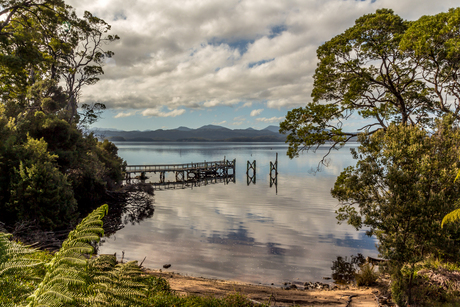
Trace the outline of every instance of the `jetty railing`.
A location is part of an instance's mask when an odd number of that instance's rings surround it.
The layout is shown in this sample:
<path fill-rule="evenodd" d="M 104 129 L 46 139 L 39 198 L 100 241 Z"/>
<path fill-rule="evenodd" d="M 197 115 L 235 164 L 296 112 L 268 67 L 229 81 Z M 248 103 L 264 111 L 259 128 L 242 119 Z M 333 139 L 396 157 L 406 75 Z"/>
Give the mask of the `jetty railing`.
<path fill-rule="evenodd" d="M 218 161 L 194 163 L 176 164 L 151 165 L 130 165 L 126 166 L 126 173 L 154 172 L 160 172 L 165 171 L 163 172 L 174 171 L 184 171 L 198 169 L 214 169 L 222 167 L 233 167 L 231 164 L 235 161 L 222 160 L 224 161 Z"/>
<path fill-rule="evenodd" d="M 232 160 L 225 159 L 221 161 L 207 161 L 196 163 L 169 164 L 151 165 L 127 165 L 125 171 L 125 180 L 128 184 L 134 179 L 140 180 L 144 183 L 147 178 L 146 173 L 160 173 L 160 178 L 158 183 L 150 182 L 155 185 L 166 183 L 166 173 L 170 172 L 175 173 L 175 182 L 184 182 L 208 178 L 225 177 L 223 178 L 234 177 L 235 171 L 236 159 Z"/>

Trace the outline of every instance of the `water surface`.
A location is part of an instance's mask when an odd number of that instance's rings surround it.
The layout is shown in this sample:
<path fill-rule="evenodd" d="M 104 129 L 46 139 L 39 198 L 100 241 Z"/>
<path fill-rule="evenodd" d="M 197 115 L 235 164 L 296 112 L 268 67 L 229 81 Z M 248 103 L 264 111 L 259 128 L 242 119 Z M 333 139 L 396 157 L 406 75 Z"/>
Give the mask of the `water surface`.
<path fill-rule="evenodd" d="M 125 252 L 125 260 L 145 260 L 144 266 L 157 269 L 168 263 L 173 265 L 169 270 L 183 274 L 264 284 L 279 283 L 286 281 L 315 281 L 331 275 L 332 262 L 339 256 L 348 256 L 361 253 L 365 256 L 376 256 L 375 240 L 345 224 L 338 225 L 335 216 L 338 202 L 329 195 L 338 174 L 347 166 L 355 164 L 347 147 L 330 154 L 330 166 L 315 174 L 310 171 L 316 168 L 322 156 L 327 152 L 327 148 L 320 149 L 315 153 L 304 153 L 298 158 L 291 160 L 285 155 L 287 147 L 282 143 L 117 143 L 120 156 L 130 164 L 158 164 L 198 162 L 223 160 L 224 156 L 230 160 L 236 159 L 236 170 L 235 183 L 217 183 L 199 187 L 161 191 L 156 191 L 154 198 L 155 211 L 153 217 L 133 225 L 129 224 L 106 240 L 100 248 L 100 253 Z M 269 163 L 274 160 L 278 152 L 278 186 L 270 188 Z M 246 168 L 248 161 L 257 160 L 256 184 L 247 185 Z M 149 175 L 151 180 L 158 181 L 159 174 Z"/>

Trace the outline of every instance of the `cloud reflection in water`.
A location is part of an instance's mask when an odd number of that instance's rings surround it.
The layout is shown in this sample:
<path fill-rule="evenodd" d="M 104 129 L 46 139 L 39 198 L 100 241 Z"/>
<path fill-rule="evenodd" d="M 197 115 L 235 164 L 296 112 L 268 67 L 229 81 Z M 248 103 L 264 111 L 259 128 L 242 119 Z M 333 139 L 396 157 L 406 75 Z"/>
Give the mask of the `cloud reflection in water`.
<path fill-rule="evenodd" d="M 100 248 L 102 254 L 125 251 L 125 258 L 141 260 L 147 257 L 143 265 L 153 268 L 159 268 L 166 263 L 172 263 L 171 270 L 185 274 L 268 284 L 294 280 L 313 281 L 331 275 L 331 266 L 336 257 L 362 253 L 366 256 L 376 256 L 375 240 L 347 225 L 338 225 L 334 215 L 338 203 L 329 194 L 337 176 L 343 168 L 354 163 L 347 148 L 332 153 L 331 166 L 316 174 L 307 171 L 316 166 L 325 151 L 303 154 L 299 159 L 289 160 L 284 154 L 286 148 L 277 144 L 196 144 L 188 145 L 169 143 L 132 145 L 121 143 L 120 154 L 130 164 L 155 164 L 197 162 L 222 160 L 224 155 L 229 159 L 237 158 L 236 184 L 214 184 L 192 189 L 180 189 L 155 192 L 155 215 L 137 225 L 128 225 L 106 241 Z M 275 152 L 279 153 L 278 195 L 269 186 L 269 161 L 275 159 Z M 257 160 L 257 185 L 246 186 L 246 160 Z"/>

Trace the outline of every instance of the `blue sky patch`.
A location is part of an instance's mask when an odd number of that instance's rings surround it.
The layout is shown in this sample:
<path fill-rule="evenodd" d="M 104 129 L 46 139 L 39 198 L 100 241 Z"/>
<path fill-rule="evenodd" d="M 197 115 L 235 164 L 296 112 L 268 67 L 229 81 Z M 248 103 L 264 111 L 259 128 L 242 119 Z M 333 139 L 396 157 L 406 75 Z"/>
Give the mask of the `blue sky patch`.
<path fill-rule="evenodd" d="M 275 37 L 280 35 L 288 29 L 286 25 L 282 24 L 280 25 L 273 26 L 270 30 L 270 33 L 268 37 L 269 38 L 271 39 Z"/>
<path fill-rule="evenodd" d="M 120 13 L 116 13 L 113 19 L 113 21 L 122 20 L 127 20 L 127 16 L 122 12 L 118 12 Z"/>
<path fill-rule="evenodd" d="M 251 68 L 256 67 L 261 65 L 275 60 L 275 58 L 273 58 L 271 59 L 258 61 L 256 62 L 252 62 L 248 64 L 248 68 Z"/>
<path fill-rule="evenodd" d="M 248 48 L 248 45 L 254 43 L 255 39 L 247 39 L 231 40 L 218 38 L 214 38 L 209 41 L 209 45 L 210 44 L 214 46 L 218 46 L 222 44 L 226 44 L 232 49 L 237 49 L 241 55 L 247 52 Z"/>

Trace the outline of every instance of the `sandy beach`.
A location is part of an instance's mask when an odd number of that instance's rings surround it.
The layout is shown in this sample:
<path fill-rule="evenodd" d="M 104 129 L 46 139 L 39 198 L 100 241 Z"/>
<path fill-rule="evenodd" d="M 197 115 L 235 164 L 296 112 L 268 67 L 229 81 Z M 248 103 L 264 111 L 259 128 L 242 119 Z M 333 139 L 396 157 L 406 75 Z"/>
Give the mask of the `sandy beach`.
<path fill-rule="evenodd" d="M 149 274 L 165 278 L 170 284 L 171 288 L 179 294 L 184 295 L 193 295 L 222 297 L 231 293 L 239 293 L 244 295 L 257 302 L 264 303 L 270 303 L 270 306 L 291 306 L 295 304 L 298 306 L 321 306 L 325 307 L 332 306 L 369 307 L 378 306 L 377 297 L 382 293 L 378 286 L 374 287 L 363 287 L 359 288 L 352 286 L 341 286 L 337 289 L 331 290 L 305 290 L 300 286 L 296 289 L 285 290 L 280 287 L 248 284 L 233 281 L 229 281 L 186 276 L 176 273 L 171 273 L 158 270 L 147 270 Z"/>

